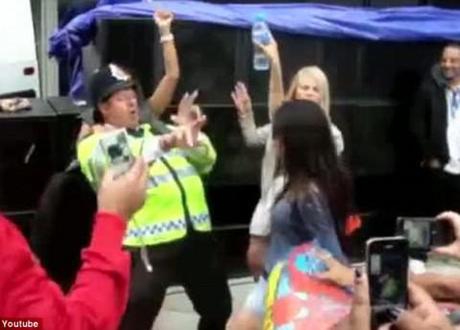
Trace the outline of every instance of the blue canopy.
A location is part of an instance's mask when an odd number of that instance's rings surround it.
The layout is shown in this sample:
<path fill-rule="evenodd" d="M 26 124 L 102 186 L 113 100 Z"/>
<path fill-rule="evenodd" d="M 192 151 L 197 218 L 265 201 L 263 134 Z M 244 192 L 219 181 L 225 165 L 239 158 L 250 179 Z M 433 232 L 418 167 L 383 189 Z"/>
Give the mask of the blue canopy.
<path fill-rule="evenodd" d="M 390 8 L 380 9 L 365 7 L 349 7 L 313 4 L 212 4 L 187 0 L 142 2 L 100 6 L 76 17 L 65 26 L 51 35 L 49 55 L 69 62 L 73 68 L 71 82 L 71 95 L 77 99 L 82 94 L 81 49 L 91 41 L 96 32 L 96 23 L 99 18 L 150 18 L 154 10 L 159 8 L 172 10 L 177 20 L 183 20 L 218 24 L 222 25 L 249 28 L 258 13 L 265 13 L 267 22 L 272 30 L 305 35 L 338 38 L 355 38 L 371 40 L 401 41 L 460 40 L 460 10 L 450 10 L 427 6 Z"/>

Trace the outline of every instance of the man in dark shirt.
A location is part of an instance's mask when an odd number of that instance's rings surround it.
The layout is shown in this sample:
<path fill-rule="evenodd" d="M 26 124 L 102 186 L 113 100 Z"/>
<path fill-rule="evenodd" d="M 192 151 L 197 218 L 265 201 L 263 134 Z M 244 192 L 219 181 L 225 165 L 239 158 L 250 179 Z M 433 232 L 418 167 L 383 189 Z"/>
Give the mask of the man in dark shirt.
<path fill-rule="evenodd" d="M 412 119 L 412 128 L 420 148 L 422 156 L 420 165 L 426 170 L 428 181 L 424 188 L 431 196 L 427 201 L 430 205 L 430 212 L 433 216 L 443 210 L 460 210 L 460 44 L 452 43 L 444 47 L 440 62 L 433 67 L 428 77 L 424 82 L 417 97 Z"/>

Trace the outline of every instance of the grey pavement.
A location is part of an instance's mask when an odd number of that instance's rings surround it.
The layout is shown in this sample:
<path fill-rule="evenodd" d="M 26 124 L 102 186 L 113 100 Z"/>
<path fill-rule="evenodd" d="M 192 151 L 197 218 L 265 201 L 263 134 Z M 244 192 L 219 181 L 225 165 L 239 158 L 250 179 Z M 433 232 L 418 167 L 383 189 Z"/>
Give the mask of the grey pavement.
<path fill-rule="evenodd" d="M 152 330 L 181 330 L 196 329 L 198 321 L 198 316 L 195 312 L 189 299 L 181 286 L 168 288 L 168 292 L 159 315 Z M 254 286 L 254 282 L 252 277 L 244 277 L 246 278 L 230 279 L 229 283 L 233 300 L 233 311 L 238 310 L 242 305 L 247 295 Z"/>

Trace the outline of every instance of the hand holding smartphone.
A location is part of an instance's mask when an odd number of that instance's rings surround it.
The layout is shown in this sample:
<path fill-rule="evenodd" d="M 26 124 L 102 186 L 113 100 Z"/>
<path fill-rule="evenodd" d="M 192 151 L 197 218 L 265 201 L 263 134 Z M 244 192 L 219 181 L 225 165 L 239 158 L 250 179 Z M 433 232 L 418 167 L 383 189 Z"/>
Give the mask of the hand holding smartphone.
<path fill-rule="evenodd" d="M 100 145 L 103 152 L 110 165 L 110 168 L 115 172 L 115 176 L 117 177 L 127 172 L 133 165 L 135 161 L 134 157 L 131 151 L 129 146 L 127 132 L 123 129 L 107 132 L 100 141 Z"/>
<path fill-rule="evenodd" d="M 367 241 L 366 255 L 367 273 L 369 281 L 369 292 L 372 311 L 372 315 L 373 323 L 377 325 L 385 323 L 389 321 L 389 310 L 393 308 L 405 309 L 407 305 L 408 262 L 408 240 L 403 237 L 398 236 L 394 237 L 374 238 Z"/>
<path fill-rule="evenodd" d="M 444 246 L 452 243 L 455 239 L 454 231 L 449 221 L 439 220 L 435 218 L 421 218 L 415 217 L 411 218 L 407 217 L 401 217 L 397 219 L 397 228 L 398 234 L 407 237 L 409 244 L 409 249 L 414 250 L 423 250 L 427 251 L 434 247 Z"/>

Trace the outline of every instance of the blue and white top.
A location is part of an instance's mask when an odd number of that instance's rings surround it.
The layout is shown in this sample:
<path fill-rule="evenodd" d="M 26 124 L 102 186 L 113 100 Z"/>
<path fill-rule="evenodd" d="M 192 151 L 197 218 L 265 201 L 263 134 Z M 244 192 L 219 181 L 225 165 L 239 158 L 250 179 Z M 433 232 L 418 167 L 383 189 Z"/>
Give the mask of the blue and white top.
<path fill-rule="evenodd" d="M 278 201 L 272 209 L 271 223 L 272 227 L 269 246 L 265 266 L 265 271 L 270 272 L 277 262 L 284 260 L 287 258 L 292 249 L 302 244 L 313 241 L 321 247 L 331 253 L 334 258 L 342 262 L 346 262 L 346 258 L 340 245 L 333 218 L 326 199 L 324 195 L 317 190 L 312 189 L 312 192 L 301 200 L 289 200 L 285 197 Z"/>

